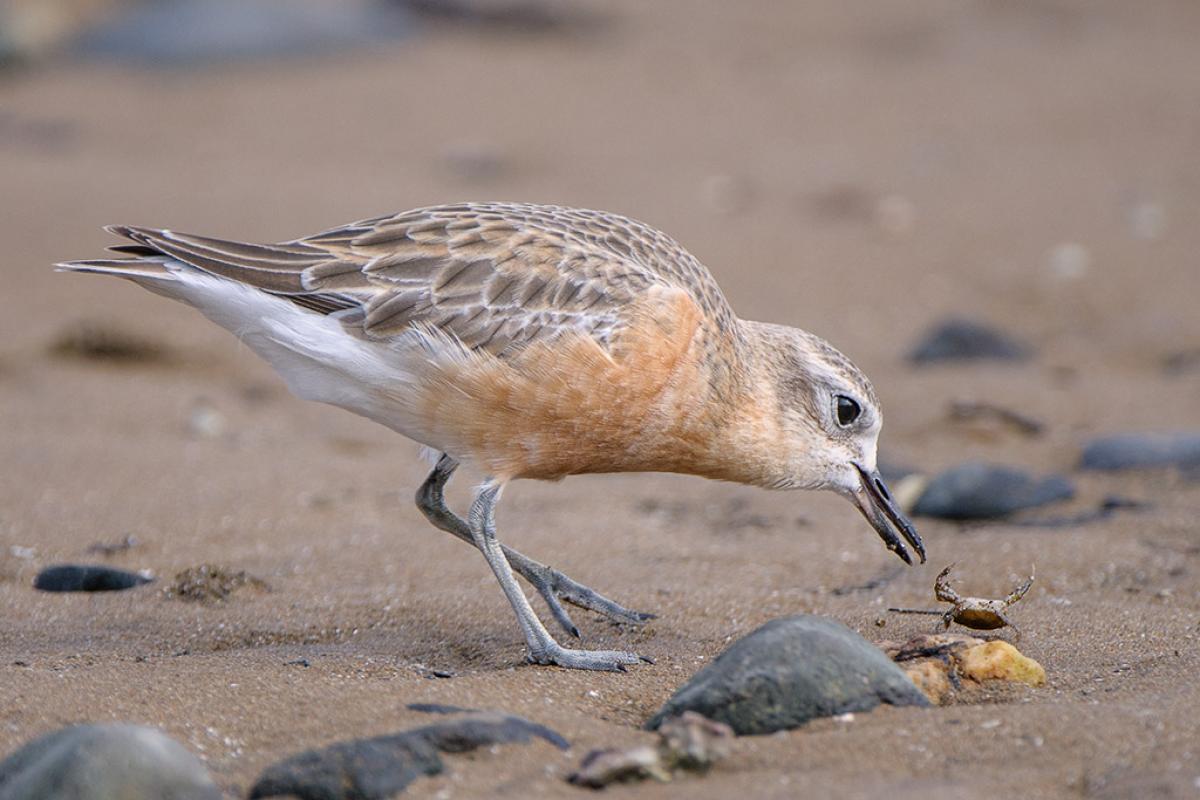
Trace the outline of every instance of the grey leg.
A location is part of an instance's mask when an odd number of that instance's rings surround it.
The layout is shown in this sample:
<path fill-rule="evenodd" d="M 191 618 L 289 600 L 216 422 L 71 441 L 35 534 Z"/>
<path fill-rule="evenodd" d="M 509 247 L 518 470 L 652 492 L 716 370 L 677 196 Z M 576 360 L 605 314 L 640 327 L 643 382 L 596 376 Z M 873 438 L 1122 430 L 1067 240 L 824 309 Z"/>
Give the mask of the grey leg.
<path fill-rule="evenodd" d="M 616 622 L 638 624 L 654 618 L 653 614 L 631 611 L 567 576 L 501 544 L 504 555 L 515 571 L 531 583 L 545 601 L 557 623 L 570 635 L 579 637 L 579 632 L 560 602 L 560 598 L 576 606 L 599 613 Z M 466 543 L 474 545 L 470 527 L 446 506 L 443 493 L 444 486 L 457 468 L 457 462 L 444 453 L 417 493 L 417 506 L 436 527 L 452 534 Z"/>
<path fill-rule="evenodd" d="M 537 617 L 516 580 L 505 554 L 495 535 L 494 509 L 502 487 L 493 483 L 486 483 L 478 492 L 468 515 L 468 523 L 474 543 L 483 554 L 500 584 L 516 615 L 529 651 L 528 658 L 532 663 L 553 664 L 569 668 L 614 671 L 624 671 L 624 665 L 646 660 L 634 653 L 618 651 L 599 651 L 573 650 L 562 647 L 551 636 Z"/>

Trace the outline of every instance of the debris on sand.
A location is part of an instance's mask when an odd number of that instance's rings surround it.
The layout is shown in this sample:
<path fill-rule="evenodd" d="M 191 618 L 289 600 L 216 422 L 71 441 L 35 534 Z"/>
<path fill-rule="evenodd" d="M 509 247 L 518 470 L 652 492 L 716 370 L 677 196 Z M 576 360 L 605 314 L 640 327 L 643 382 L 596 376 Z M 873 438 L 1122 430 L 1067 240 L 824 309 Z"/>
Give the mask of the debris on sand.
<path fill-rule="evenodd" d="M 50 346 L 49 351 L 54 357 L 125 364 L 144 363 L 163 363 L 170 360 L 171 355 L 165 346 L 107 323 L 92 321 L 76 322 L 61 332 Z"/>
<path fill-rule="evenodd" d="M 92 544 L 87 548 L 86 552 L 90 554 L 96 554 L 104 556 L 111 556 L 139 547 L 141 543 L 139 539 L 131 534 L 128 534 L 120 540 L 113 542 L 96 542 Z"/>
<path fill-rule="evenodd" d="M 132 572 L 101 565 L 54 565 L 44 569 L 35 577 L 34 588 L 45 592 L 100 592 L 125 590 L 149 583 L 154 579 L 145 574 Z"/>
<path fill-rule="evenodd" d="M 729 726 L 708 719 L 692 711 L 685 711 L 682 715 L 665 720 L 658 728 L 659 740 L 657 746 L 643 745 L 625 749 L 595 750 L 585 756 L 578 770 L 567 777 L 570 783 L 591 788 L 602 788 L 613 783 L 639 781 L 652 778 L 664 782 L 671 780 L 677 771 L 704 773 L 718 761 L 728 756 L 730 743 L 734 737 L 734 732 Z"/>
<path fill-rule="evenodd" d="M 798 615 L 772 620 L 734 643 L 678 690 L 646 725 L 654 730 L 670 718 L 690 710 L 727 725 L 738 735 L 764 734 L 798 727 L 815 718 L 872 710 L 881 703 L 924 706 L 928 702 L 907 676 L 872 644 L 836 620 L 810 615 Z"/>
<path fill-rule="evenodd" d="M 1042 422 L 1026 414 L 995 404 L 987 402 L 958 400 L 951 403 L 948 415 L 951 421 L 967 423 L 998 423 L 1013 431 L 1027 437 L 1038 437 L 1044 432 L 1045 426 Z"/>
<path fill-rule="evenodd" d="M 164 592 L 168 597 L 195 602 L 217 602 L 224 601 L 237 590 L 247 587 L 260 592 L 270 591 L 270 587 L 266 582 L 243 571 L 233 571 L 222 567 L 209 564 L 203 564 L 180 571 Z"/>
<path fill-rule="evenodd" d="M 258 779 L 249 793 L 250 799 L 276 797 L 320 798 L 324 800 L 382 800 L 393 797 L 419 777 L 440 774 L 446 769 L 438 753 L 461 753 L 492 745 L 512 743 L 528 743 L 537 737 L 563 750 L 570 745 L 561 735 L 546 727 L 517 716 L 491 712 L 479 712 L 442 722 L 389 735 L 339 742 L 324 748 L 302 752 L 269 766 Z"/>
<path fill-rule="evenodd" d="M 986 641 L 975 637 L 953 634 L 928 634 L 915 637 L 904 643 L 885 641 L 879 645 L 889 657 L 903 666 L 905 672 L 932 704 L 943 704 L 958 691 L 996 681 L 1022 684 L 1037 688 L 1045 684 L 1046 674 L 1041 664 L 1025 655 L 1012 645 L 1003 641 Z"/>

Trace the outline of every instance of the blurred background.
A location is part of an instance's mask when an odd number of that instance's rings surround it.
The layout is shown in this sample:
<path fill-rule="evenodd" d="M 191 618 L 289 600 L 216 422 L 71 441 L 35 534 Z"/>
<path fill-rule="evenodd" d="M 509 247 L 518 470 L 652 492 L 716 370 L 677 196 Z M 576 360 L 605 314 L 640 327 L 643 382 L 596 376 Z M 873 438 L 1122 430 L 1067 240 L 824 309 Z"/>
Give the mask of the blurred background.
<path fill-rule="evenodd" d="M 628 2 L 595 0 L 4 0 L 0 13 L 0 177 L 4 190 L 5 341 L 9 347 L 30 346 L 87 309 L 132 318 L 178 313 L 118 282 L 52 277 L 48 262 L 94 255 L 110 241 L 98 226 L 121 221 L 255 240 L 285 239 L 387 211 L 464 199 L 507 199 L 603 208 L 644 220 L 676 237 L 708 264 L 743 315 L 811 327 L 871 366 L 941 315 L 978 315 L 1026 334 L 1063 370 L 1165 357 L 1199 339 L 1197 244 L 1200 200 L 1200 8 L 1195 3 L 1044 0 L 846 4 L 838 2 Z"/>

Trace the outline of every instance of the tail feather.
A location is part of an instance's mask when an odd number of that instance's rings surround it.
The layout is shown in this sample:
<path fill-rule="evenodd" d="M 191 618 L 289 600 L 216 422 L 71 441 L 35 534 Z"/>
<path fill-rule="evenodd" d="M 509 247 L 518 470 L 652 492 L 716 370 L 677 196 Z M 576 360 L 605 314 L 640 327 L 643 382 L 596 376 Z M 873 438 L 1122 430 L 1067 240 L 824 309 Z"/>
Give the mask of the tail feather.
<path fill-rule="evenodd" d="M 168 267 L 165 259 L 160 257 L 156 259 L 99 259 L 63 262 L 55 264 L 56 271 L 64 271 L 114 275 L 136 281 L 145 280 L 177 280 L 175 271 Z"/>
<path fill-rule="evenodd" d="M 138 245 L 185 263 L 214 275 L 241 282 L 266 291 L 281 294 L 298 294 L 306 292 L 301 275 L 305 268 L 328 259 L 328 254 L 315 248 L 289 244 L 275 245 L 261 245 L 223 240 L 160 229 L 115 225 L 105 228 L 111 233 L 133 240 Z"/>

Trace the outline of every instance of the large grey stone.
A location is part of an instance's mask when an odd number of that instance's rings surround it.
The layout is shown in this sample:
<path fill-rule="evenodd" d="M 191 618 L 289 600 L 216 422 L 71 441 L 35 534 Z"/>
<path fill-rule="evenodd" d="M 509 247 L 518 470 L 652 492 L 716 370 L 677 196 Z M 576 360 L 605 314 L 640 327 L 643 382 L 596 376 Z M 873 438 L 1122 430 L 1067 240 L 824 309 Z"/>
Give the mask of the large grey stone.
<path fill-rule="evenodd" d="M 797 727 L 815 718 L 870 710 L 880 704 L 928 706 L 929 702 L 906 675 L 881 650 L 839 622 L 824 617 L 800 615 L 773 620 L 738 640 L 681 687 L 646 725 L 653 730 L 669 718 L 689 710 L 730 726 L 739 735 L 768 733 Z"/>
<path fill-rule="evenodd" d="M 1094 439 L 1085 445 L 1081 460 L 1082 469 L 1107 471 L 1175 467 L 1190 471 L 1200 468 L 1200 432 L 1176 432 L 1172 433 L 1132 433 L 1112 435 Z"/>
<path fill-rule="evenodd" d="M 180 744 L 157 729 L 126 723 L 72 725 L 29 742 L 0 763 L 0 800 L 127 800 L 131 798 L 154 798 L 158 800 L 219 800 L 222 796 L 200 760 Z"/>
<path fill-rule="evenodd" d="M 1034 477 L 1017 468 L 974 462 L 969 462 L 949 469 L 932 478 L 912 509 L 913 515 L 963 520 L 1001 517 L 1021 510 L 1071 498 L 1074 494 L 1074 487 L 1067 478 L 1057 475 Z"/>

